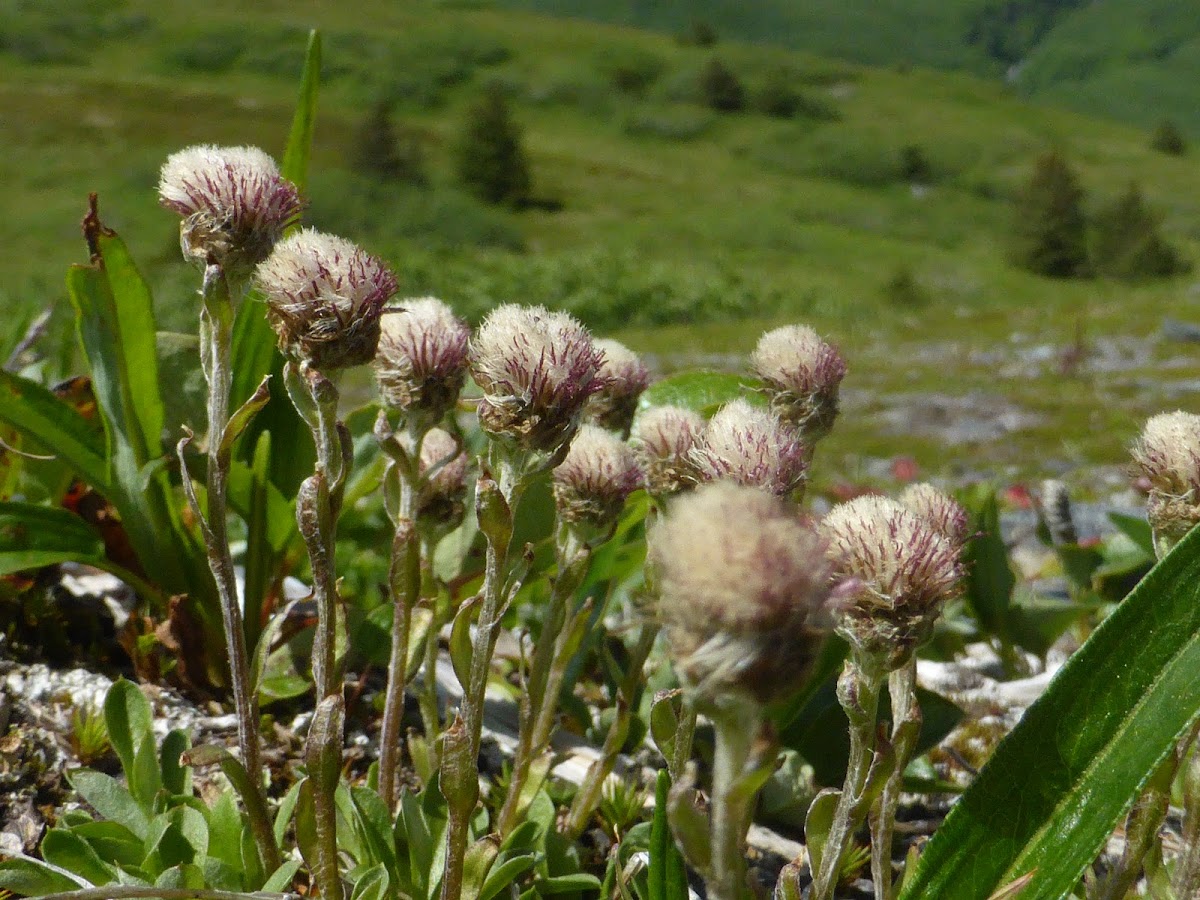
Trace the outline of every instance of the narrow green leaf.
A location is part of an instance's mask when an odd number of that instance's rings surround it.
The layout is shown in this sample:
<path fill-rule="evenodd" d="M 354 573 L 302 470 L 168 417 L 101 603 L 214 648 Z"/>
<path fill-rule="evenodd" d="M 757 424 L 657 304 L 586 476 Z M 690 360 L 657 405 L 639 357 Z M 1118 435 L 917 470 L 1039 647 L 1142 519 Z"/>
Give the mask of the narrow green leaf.
<path fill-rule="evenodd" d="M 102 538 L 77 516 L 64 509 L 25 503 L 0 501 L 0 575 L 67 561 L 81 562 L 106 567 L 104 544 Z"/>
<path fill-rule="evenodd" d="M 687 895 L 687 884 L 686 871 L 682 855 L 676 846 L 670 829 L 667 814 L 670 780 L 669 774 L 663 769 L 657 773 L 654 810 L 651 828 L 648 873 L 649 900 L 673 900 Z"/>
<path fill-rule="evenodd" d="M 963 553 L 967 574 L 967 601 L 980 624 L 989 632 L 1007 641 L 1008 612 L 1016 579 L 1009 565 L 1007 551 L 1001 535 L 997 499 L 994 491 L 989 489 L 976 503 L 970 504 L 973 512 L 972 527 L 975 536 L 967 543 Z"/>
<path fill-rule="evenodd" d="M 220 454 L 227 458 L 231 454 L 234 443 L 258 412 L 266 405 L 270 398 L 269 384 L 271 375 L 266 375 L 262 380 L 251 396 L 238 407 L 229 418 L 223 433 L 219 447 Z"/>
<path fill-rule="evenodd" d="M 316 116 L 321 64 L 321 37 L 319 31 L 311 30 L 309 37 L 299 96 L 281 168 L 281 174 L 303 192 L 307 186 L 309 164 Z"/>
<path fill-rule="evenodd" d="M 540 880 L 537 884 L 538 892 L 544 896 L 554 895 L 599 889 L 601 882 L 596 876 L 588 873 L 574 873 L 565 875 L 555 876 Z"/>
<path fill-rule="evenodd" d="M 91 424 L 67 404 L 39 384 L 9 372 L 0 370 L 0 421 L 36 442 L 67 464 L 89 485 L 107 496 L 113 492 L 103 441 Z"/>
<path fill-rule="evenodd" d="M 261 889 L 262 892 L 286 892 L 291 888 L 296 874 L 301 866 L 300 862 L 295 860 L 286 860 L 270 876 L 263 885 Z"/>
<path fill-rule="evenodd" d="M 1152 529 L 1148 522 L 1145 518 L 1110 511 L 1109 518 L 1113 525 L 1148 555 L 1154 556 L 1155 552 Z"/>
<path fill-rule="evenodd" d="M 177 729 L 169 732 L 162 743 L 161 752 L 161 784 L 172 795 L 191 795 L 191 770 L 180 763 L 180 755 L 190 747 L 190 738 L 186 732 Z"/>
<path fill-rule="evenodd" d="M 493 866 L 479 894 L 479 900 L 491 900 L 496 897 L 516 879 L 521 875 L 533 868 L 537 861 L 537 857 L 531 853 L 511 858 Z"/>
<path fill-rule="evenodd" d="M 37 897 L 43 895 L 78 890 L 82 885 L 57 871 L 46 863 L 30 858 L 4 860 L 0 865 L 0 888 L 25 897 Z"/>
<path fill-rule="evenodd" d="M 136 684 L 120 678 L 109 688 L 104 701 L 104 718 L 110 741 L 128 778 L 133 773 L 136 750 L 147 737 L 152 738 L 152 711 L 148 700 Z"/>
<path fill-rule="evenodd" d="M 110 776 L 99 772 L 84 769 L 68 773 L 68 779 L 84 800 L 88 803 L 102 816 L 125 827 L 138 838 L 145 839 L 149 830 L 149 818 L 127 788 Z"/>
<path fill-rule="evenodd" d="M 157 331 L 151 293 L 122 240 L 114 233 L 100 233 L 99 243 L 104 269 L 113 301 L 113 313 L 124 361 L 124 386 L 129 395 L 131 407 L 140 429 L 149 459 L 162 455 L 162 435 L 165 416 L 160 391 L 157 349 Z"/>
<path fill-rule="evenodd" d="M 142 739 L 135 753 L 133 770 L 126 773 L 131 793 L 147 813 L 152 812 L 156 796 L 162 787 L 159 759 L 153 735 L 148 735 Z"/>
<path fill-rule="evenodd" d="M 639 406 L 644 409 L 654 406 L 671 405 L 688 408 L 709 417 L 723 404 L 740 397 L 758 405 L 765 402 L 757 391 L 761 388 L 761 383 L 755 379 L 730 373 L 703 370 L 686 372 L 663 379 L 650 386 L 641 396 Z"/>
<path fill-rule="evenodd" d="M 387 900 L 390 883 L 390 879 L 387 871 L 383 864 L 379 863 L 365 870 L 355 882 L 351 894 L 350 900 Z"/>
<path fill-rule="evenodd" d="M 1196 529 L 1156 566 L 1068 661 L 956 805 L 923 854 L 903 900 L 982 900 L 1009 882 L 1031 874 L 1022 900 L 1045 900 L 1067 896 L 1148 777 L 1200 711 L 1200 623 L 1200 529 Z"/>
<path fill-rule="evenodd" d="M 79 836 L 65 829 L 55 828 L 47 832 L 41 844 L 41 852 L 44 859 L 49 864 L 60 867 L 78 875 L 97 886 L 107 884 L 116 879 L 117 871 L 115 867 L 103 861 L 95 850 Z"/>

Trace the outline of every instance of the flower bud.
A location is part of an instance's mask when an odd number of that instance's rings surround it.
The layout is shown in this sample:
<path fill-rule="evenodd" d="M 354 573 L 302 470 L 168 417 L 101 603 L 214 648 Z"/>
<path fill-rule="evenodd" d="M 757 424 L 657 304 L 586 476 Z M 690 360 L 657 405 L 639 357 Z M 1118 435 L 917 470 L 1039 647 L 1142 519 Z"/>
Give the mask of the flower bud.
<path fill-rule="evenodd" d="M 584 424 L 578 430 L 563 461 L 552 473 L 553 491 L 559 516 L 566 522 L 583 524 L 604 529 L 618 517 L 628 495 L 640 486 L 641 474 L 632 448 L 608 431 L 596 425 Z"/>
<path fill-rule="evenodd" d="M 719 481 L 676 498 L 648 533 L 648 565 L 658 594 L 657 615 L 665 627 L 676 671 L 703 708 L 750 700 L 764 704 L 787 695 L 802 682 L 818 652 L 820 641 L 819 624 L 830 596 L 831 572 L 824 541 L 789 505 L 763 491 Z"/>
<path fill-rule="evenodd" d="M 481 426 L 489 435 L 512 443 L 526 451 L 555 452 L 573 435 L 585 402 L 603 383 L 599 375 L 601 358 L 587 330 L 568 314 L 539 307 L 523 307 L 511 304 L 496 308 L 485 318 L 471 342 L 469 354 L 471 375 L 484 393 L 477 408 Z"/>
<path fill-rule="evenodd" d="M 200 145 L 172 154 L 161 169 L 159 187 L 160 204 L 184 217 L 180 229 L 181 246 L 184 257 L 202 266 L 215 260 L 230 279 L 247 279 L 290 225 L 298 221 L 303 205 L 296 187 L 281 177 L 273 159 L 258 148 Z"/>
<path fill-rule="evenodd" d="M 638 356 L 622 344 L 614 340 L 601 339 L 594 343 L 603 356 L 599 374 L 604 383 L 589 399 L 585 412 L 587 417 L 599 425 L 623 436 L 628 436 L 631 424 L 636 413 L 638 400 L 649 383 L 649 372 Z"/>
<path fill-rule="evenodd" d="M 469 327 L 444 304 L 434 297 L 403 301 L 403 310 L 383 317 L 380 338 L 374 365 L 380 391 L 385 405 L 428 423 L 438 423 L 455 403 L 465 381 Z"/>
<path fill-rule="evenodd" d="M 425 434 L 421 446 L 419 464 L 423 480 L 418 503 L 418 518 L 422 521 L 455 528 L 461 521 L 465 511 L 466 477 L 469 463 L 468 456 L 449 432 L 439 428 L 433 428 Z"/>
<path fill-rule="evenodd" d="M 705 427 L 705 421 L 701 415 L 687 408 L 674 406 L 660 406 L 647 409 L 638 416 L 632 430 L 631 443 L 645 477 L 647 489 L 652 495 L 661 496 L 678 492 L 690 479 L 689 454 Z"/>
<path fill-rule="evenodd" d="M 738 399 L 727 403 L 710 420 L 690 453 L 690 458 L 697 480 L 703 482 L 726 479 L 748 486 L 758 487 L 781 497 L 803 486 L 807 471 L 806 453 L 795 432 L 770 411 L 753 408 L 747 401 Z"/>
<path fill-rule="evenodd" d="M 1183 537 L 1200 519 L 1200 416 L 1180 411 L 1156 415 L 1149 420 L 1132 452 L 1135 463 L 1150 482 L 1151 488 L 1148 500 L 1148 517 L 1161 553 Z"/>
<path fill-rule="evenodd" d="M 379 260 L 345 239 L 305 228 L 280 242 L 256 271 L 256 280 L 268 303 L 267 317 L 278 337 L 282 352 L 319 370 L 329 371 L 369 362 L 374 357 L 379 339 L 382 307 L 398 288 L 394 276 Z"/>
<path fill-rule="evenodd" d="M 915 514 L 928 525 L 955 545 L 961 547 L 968 537 L 969 518 L 966 509 L 954 499 L 930 484 L 921 482 L 908 486 L 899 497 L 900 504 Z"/>
<path fill-rule="evenodd" d="M 771 408 L 781 419 L 798 428 L 804 441 L 811 445 L 829 433 L 838 412 L 838 394 L 840 383 L 846 373 L 846 363 L 837 348 L 824 341 L 809 326 L 795 325 L 776 329 L 762 335 L 752 356 L 752 367 L 764 382 L 771 401 Z"/>
<path fill-rule="evenodd" d="M 893 500 L 869 494 L 836 506 L 821 524 L 830 542 L 830 555 L 837 577 L 856 581 L 856 589 L 849 591 L 838 608 L 838 632 L 889 670 L 899 668 L 931 635 L 936 619 L 945 603 L 957 595 L 963 573 L 959 559 L 959 546 L 941 534 L 933 524 Z"/>

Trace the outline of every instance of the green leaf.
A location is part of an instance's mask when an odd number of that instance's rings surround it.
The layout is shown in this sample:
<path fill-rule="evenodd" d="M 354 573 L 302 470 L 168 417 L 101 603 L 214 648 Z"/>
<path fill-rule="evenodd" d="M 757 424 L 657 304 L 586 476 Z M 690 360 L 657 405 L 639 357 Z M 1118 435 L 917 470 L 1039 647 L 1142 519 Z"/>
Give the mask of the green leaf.
<path fill-rule="evenodd" d="M 35 897 L 48 894 L 77 890 L 84 885 L 72 880 L 45 863 L 31 858 L 5 860 L 0 863 L 0 888 L 27 897 Z"/>
<path fill-rule="evenodd" d="M 152 739 L 152 712 L 149 702 L 136 684 L 120 678 L 109 688 L 104 701 L 104 717 L 110 741 L 128 778 L 133 773 L 136 750 L 148 736 Z"/>
<path fill-rule="evenodd" d="M 180 755 L 190 747 L 190 738 L 186 732 L 177 729 L 169 732 L 163 742 L 161 749 L 161 784 L 168 792 L 175 795 L 191 795 L 191 769 L 180 764 Z"/>
<path fill-rule="evenodd" d="M 113 486 L 102 440 L 92 425 L 71 407 L 39 384 L 6 371 L 0 370 L 0 421 L 33 440 L 67 464 L 89 485 L 107 496 L 111 495 Z"/>
<path fill-rule="evenodd" d="M 686 871 L 682 855 L 676 846 L 668 824 L 667 811 L 671 776 L 664 770 L 657 772 L 654 812 L 651 827 L 648 873 L 649 900 L 670 900 L 687 896 L 687 884 Z"/>
<path fill-rule="evenodd" d="M 820 870 L 825 846 L 840 797 L 840 790 L 826 789 L 818 793 L 810 805 L 805 824 L 805 842 L 808 849 L 811 870 L 815 872 Z"/>
<path fill-rule="evenodd" d="M 209 855 L 235 868 L 240 867 L 241 857 L 241 843 L 244 824 L 232 791 L 223 791 L 208 809 Z"/>
<path fill-rule="evenodd" d="M 123 825 L 115 821 L 103 820 L 80 823 L 71 827 L 71 831 L 88 842 L 101 857 L 123 867 L 139 867 L 145 855 L 144 841 Z"/>
<path fill-rule="evenodd" d="M 1145 518 L 1114 512 L 1109 512 L 1109 519 L 1115 527 L 1148 555 L 1154 557 L 1155 553 L 1152 528 Z"/>
<path fill-rule="evenodd" d="M 971 530 L 975 535 L 964 548 L 963 558 L 967 573 L 967 601 L 972 611 L 985 630 L 1007 642 L 1008 614 L 1016 579 L 1009 565 L 1007 551 L 1001 534 L 997 500 L 994 490 L 987 489 L 977 501 L 968 505 L 973 511 Z"/>
<path fill-rule="evenodd" d="M 117 876 L 116 868 L 103 861 L 95 849 L 82 838 L 70 831 L 58 827 L 47 832 L 41 844 L 41 854 L 46 862 L 76 874 L 97 886 L 107 884 L 115 880 Z"/>
<path fill-rule="evenodd" d="M 153 735 L 144 737 L 135 754 L 133 771 L 126 774 L 131 793 L 147 813 L 152 812 L 156 796 L 162 787 L 160 766 Z"/>
<path fill-rule="evenodd" d="M 723 372 L 701 370 L 687 372 L 671 376 L 654 383 L 642 395 L 639 402 L 639 408 L 644 409 L 654 406 L 671 405 L 688 408 L 710 417 L 722 405 L 734 399 L 743 398 L 757 405 L 765 402 L 758 392 L 761 388 L 761 382 L 749 377 Z"/>
<path fill-rule="evenodd" d="M 286 860 L 266 881 L 261 888 L 261 892 L 285 892 L 290 889 L 295 877 L 301 866 L 300 862 L 295 860 Z"/>
<path fill-rule="evenodd" d="M 496 897 L 506 888 L 521 875 L 531 870 L 536 864 L 537 858 L 534 854 L 530 853 L 511 858 L 493 866 L 479 894 L 479 900 L 491 900 Z"/>
<path fill-rule="evenodd" d="M 147 816 L 128 789 L 110 776 L 90 770 L 84 769 L 68 773 L 68 780 L 84 799 L 104 818 L 121 824 L 137 837 L 144 839 L 149 829 Z"/>
<path fill-rule="evenodd" d="M 985 898 L 1005 884 L 1032 872 L 1022 900 L 1067 897 L 1147 778 L 1200 711 L 1200 587 L 1200 532 L 1198 528 L 1180 543 L 1113 612 L 1071 658 L 997 751 L 927 846 L 903 900 Z"/>
<path fill-rule="evenodd" d="M 64 509 L 27 503 L 0 501 L 0 575 L 68 561 L 77 561 L 100 567 L 107 567 L 103 539 L 79 517 Z"/>
<path fill-rule="evenodd" d="M 598 890 L 601 884 L 600 880 L 594 875 L 587 873 L 573 873 L 559 876 L 554 876 L 538 881 L 536 885 L 539 893 L 544 896 L 554 895 L 589 890 Z"/>
<path fill-rule="evenodd" d="M 350 900 L 387 900 L 389 894 L 390 880 L 387 870 L 381 862 L 362 872 L 355 882 L 351 893 Z"/>
<path fill-rule="evenodd" d="M 301 82 L 300 93 L 281 167 L 281 174 L 303 192 L 306 188 L 315 123 L 320 77 L 322 44 L 319 30 L 310 31 Z"/>

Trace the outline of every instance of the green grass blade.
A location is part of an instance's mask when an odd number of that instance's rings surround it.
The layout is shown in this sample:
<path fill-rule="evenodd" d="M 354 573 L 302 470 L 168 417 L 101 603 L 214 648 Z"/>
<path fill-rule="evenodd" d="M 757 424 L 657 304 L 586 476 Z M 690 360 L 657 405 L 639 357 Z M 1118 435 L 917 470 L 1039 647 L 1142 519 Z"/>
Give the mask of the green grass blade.
<path fill-rule="evenodd" d="M 65 509 L 18 502 L 0 502 L 0 576 L 66 561 L 74 561 L 96 565 L 104 562 L 104 546 L 102 538 L 81 519 Z"/>
<path fill-rule="evenodd" d="M 952 811 L 927 848 L 901 900 L 982 900 L 1007 883 L 1030 874 L 1021 900 L 1056 900 L 1069 894 L 1152 771 L 1196 717 L 1200 704 L 1200 531 L 1195 529 L 1143 580 L 1060 671 L 1045 694 L 1031 707 Z"/>
<path fill-rule="evenodd" d="M 107 496 L 113 487 L 102 441 L 91 424 L 67 404 L 41 385 L 4 370 L 0 370 L 0 421 L 41 445 L 45 452 L 52 453 L 69 466 L 89 485 Z"/>
<path fill-rule="evenodd" d="M 682 855 L 676 846 L 669 825 L 667 816 L 670 776 L 664 769 L 657 773 L 655 796 L 655 805 L 651 828 L 648 873 L 648 884 L 649 900 L 674 900 L 674 898 L 687 896 L 687 884 L 686 871 Z"/>
<path fill-rule="evenodd" d="M 315 122 L 321 63 L 321 38 L 319 30 L 311 30 L 309 37 L 298 102 L 282 163 L 281 174 L 303 192 L 307 185 L 310 156 Z"/>

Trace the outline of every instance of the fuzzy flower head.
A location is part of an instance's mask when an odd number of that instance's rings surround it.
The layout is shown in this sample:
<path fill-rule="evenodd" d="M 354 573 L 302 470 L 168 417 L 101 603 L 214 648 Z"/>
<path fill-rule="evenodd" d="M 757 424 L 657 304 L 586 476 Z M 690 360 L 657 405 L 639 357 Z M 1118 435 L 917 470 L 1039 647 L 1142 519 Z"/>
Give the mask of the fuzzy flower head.
<path fill-rule="evenodd" d="M 704 482 L 726 479 L 748 486 L 758 487 L 780 496 L 790 494 L 803 486 L 807 471 L 807 454 L 794 430 L 769 411 L 753 407 L 747 401 L 739 399 L 725 404 L 710 420 L 689 455 L 697 480 Z"/>
<path fill-rule="evenodd" d="M 894 500 L 868 494 L 834 507 L 823 522 L 823 529 L 830 542 L 829 554 L 839 578 L 856 580 L 859 586 L 838 605 L 838 632 L 890 670 L 902 666 L 918 646 L 928 640 L 944 604 L 958 594 L 963 573 L 959 558 L 959 546 L 947 538 L 931 523 Z"/>
<path fill-rule="evenodd" d="M 477 411 L 482 428 L 492 436 L 509 442 L 526 451 L 555 452 L 573 435 L 586 401 L 604 384 L 600 374 L 602 358 L 585 327 L 567 313 L 549 311 L 542 306 L 526 307 L 511 304 L 496 308 L 484 319 L 469 346 L 470 373 L 483 392 Z"/>
<path fill-rule="evenodd" d="M 384 404 L 428 423 L 438 423 L 455 403 L 465 380 L 469 329 L 465 322 L 457 317 L 448 306 L 435 298 L 403 300 L 403 311 L 382 317 L 380 340 L 373 366 Z"/>
<path fill-rule="evenodd" d="M 397 289 L 396 279 L 383 263 L 348 240 L 306 228 L 282 240 L 256 271 L 256 281 L 266 298 L 268 319 L 277 335 L 282 352 L 323 372 L 368 363 L 374 358 L 381 331 L 380 320 L 383 306 Z"/>
<path fill-rule="evenodd" d="M 228 277 L 240 280 L 249 277 L 256 265 L 265 259 L 286 228 L 298 221 L 303 205 L 296 186 L 282 178 L 274 160 L 258 148 L 197 145 L 171 155 L 161 169 L 159 187 L 160 204 L 182 216 L 180 236 L 184 257 L 204 265 L 211 259 L 220 265 Z"/>
<path fill-rule="evenodd" d="M 637 417 L 632 430 L 631 442 L 644 475 L 648 492 L 657 497 L 676 493 L 689 483 L 690 474 L 689 454 L 705 427 L 705 421 L 701 415 L 687 408 L 674 406 L 660 406 L 647 409 Z"/>
<path fill-rule="evenodd" d="M 954 499 L 929 483 L 921 482 L 908 486 L 899 497 L 900 504 L 914 513 L 924 522 L 955 545 L 961 547 L 968 537 L 969 518 L 966 509 Z"/>
<path fill-rule="evenodd" d="M 649 372 L 638 356 L 622 344 L 614 340 L 603 339 L 595 342 L 595 347 L 603 353 L 600 375 L 604 382 L 601 388 L 590 397 L 585 412 L 586 416 L 592 421 L 623 436 L 627 436 L 637 409 L 638 399 L 649 383 Z"/>
<path fill-rule="evenodd" d="M 814 330 L 806 326 L 794 325 L 776 329 L 762 335 L 752 356 L 752 368 L 765 383 L 773 411 L 782 419 L 799 429 L 805 441 L 811 445 L 829 432 L 837 415 L 839 386 L 846 373 L 846 363 L 837 348 L 821 339 Z"/>
<path fill-rule="evenodd" d="M 419 466 L 422 482 L 418 503 L 418 519 L 450 531 L 460 524 L 465 513 L 466 480 L 469 464 L 468 455 L 450 433 L 440 428 L 432 428 L 425 435 L 420 448 Z"/>
<path fill-rule="evenodd" d="M 820 647 L 820 628 L 830 596 L 832 575 L 824 541 L 788 504 L 760 490 L 719 481 L 674 499 L 648 536 L 648 566 L 657 591 L 657 616 L 664 626 L 677 672 L 703 707 L 750 700 L 765 704 L 788 694 L 804 680 Z"/>
<path fill-rule="evenodd" d="M 586 423 L 580 426 L 563 461 L 552 472 L 553 492 L 560 517 L 567 522 L 603 529 L 612 524 L 619 515 L 627 497 L 641 485 L 641 474 L 633 449 L 604 428 Z"/>
<path fill-rule="evenodd" d="M 1132 452 L 1135 463 L 1151 484 L 1148 506 L 1148 518 L 1163 551 L 1184 536 L 1200 519 L 1200 416 L 1180 411 L 1156 415 L 1149 420 Z"/>

